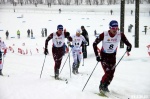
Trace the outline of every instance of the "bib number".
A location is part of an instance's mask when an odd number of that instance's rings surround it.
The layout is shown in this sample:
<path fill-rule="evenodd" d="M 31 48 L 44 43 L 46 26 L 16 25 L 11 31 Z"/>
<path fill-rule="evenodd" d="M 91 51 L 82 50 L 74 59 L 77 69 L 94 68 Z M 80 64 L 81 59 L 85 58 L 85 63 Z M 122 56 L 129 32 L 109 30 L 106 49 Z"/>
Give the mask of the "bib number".
<path fill-rule="evenodd" d="M 114 45 L 112 43 L 109 47 L 109 49 L 113 49 Z"/>

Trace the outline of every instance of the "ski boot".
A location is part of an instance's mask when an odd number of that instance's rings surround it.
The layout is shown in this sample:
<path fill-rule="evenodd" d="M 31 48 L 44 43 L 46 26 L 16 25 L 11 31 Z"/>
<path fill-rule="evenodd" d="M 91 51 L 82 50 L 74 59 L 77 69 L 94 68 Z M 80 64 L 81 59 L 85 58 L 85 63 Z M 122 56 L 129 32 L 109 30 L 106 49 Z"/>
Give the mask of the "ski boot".
<path fill-rule="evenodd" d="M 76 73 L 76 68 L 72 68 L 72 73 L 76 75 L 77 71 Z"/>
<path fill-rule="evenodd" d="M 80 65 L 80 62 L 78 62 L 76 69 L 76 73 L 79 74 L 78 69 Z"/>
<path fill-rule="evenodd" d="M 76 74 L 79 74 L 78 69 L 77 67 L 76 72 Z"/>
<path fill-rule="evenodd" d="M 55 74 L 55 79 L 58 80 L 59 80 L 59 69 L 56 69 Z"/>
<path fill-rule="evenodd" d="M 106 83 L 102 83 L 101 81 L 99 88 L 100 93 L 103 92 L 103 93 L 108 92 L 110 92 L 108 88 L 108 84 Z"/>
<path fill-rule="evenodd" d="M 0 76 L 3 76 L 2 69 L 0 69 Z"/>

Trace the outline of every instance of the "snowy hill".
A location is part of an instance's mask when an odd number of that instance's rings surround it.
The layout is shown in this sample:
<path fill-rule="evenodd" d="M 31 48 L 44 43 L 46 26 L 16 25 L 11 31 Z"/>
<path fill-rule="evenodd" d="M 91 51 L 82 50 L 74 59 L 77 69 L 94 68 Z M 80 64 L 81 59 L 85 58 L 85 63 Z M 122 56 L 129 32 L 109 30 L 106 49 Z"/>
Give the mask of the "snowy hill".
<path fill-rule="evenodd" d="M 112 15 L 108 14 L 109 12 L 101 14 L 89 13 L 80 13 L 75 11 L 74 13 L 70 13 L 72 10 L 68 13 L 57 14 L 57 10 L 52 13 L 43 13 L 44 11 L 39 10 L 34 12 L 25 8 L 15 13 L 13 11 L 9 10 L 3 6 L 1 6 L 0 13 L 0 32 L 0 36 L 6 42 L 7 47 L 11 46 L 14 50 L 14 54 L 12 51 L 8 51 L 7 55 L 4 58 L 4 63 L 3 72 L 5 76 L 0 78 L 0 99 L 109 99 L 104 97 L 101 97 L 95 94 L 99 92 L 98 88 L 101 78 L 104 73 L 100 63 L 97 66 L 94 72 L 85 88 L 83 92 L 81 92 L 86 82 L 95 66 L 97 62 L 94 53 L 92 44 L 95 39 L 94 32 L 95 29 L 99 34 L 109 28 L 108 24 L 111 20 L 116 19 L 120 24 L 120 11 L 116 9 L 117 12 Z M 119 64 L 116 69 L 115 75 L 113 80 L 109 87 L 111 93 L 118 97 L 108 97 L 111 99 L 115 99 L 113 98 L 120 99 L 150 99 L 150 78 L 150 57 L 147 52 L 147 45 L 150 45 L 150 17 L 147 10 L 144 15 L 145 10 L 142 9 L 140 15 L 139 34 L 140 40 L 140 48 L 134 48 L 134 26 L 132 31 L 133 32 L 128 33 L 128 25 L 132 24 L 134 25 L 134 20 L 135 16 L 129 14 L 129 11 L 125 16 L 125 34 L 133 46 L 130 56 L 125 55 L 125 56 Z M 73 36 L 77 28 L 80 28 L 81 25 L 84 25 L 87 30 L 89 34 L 90 40 L 90 45 L 87 50 L 88 52 L 88 58 L 84 60 L 84 63 L 82 62 L 79 69 L 80 74 L 76 75 L 71 74 L 71 79 L 70 74 L 69 60 L 68 59 L 59 77 L 69 80 L 67 84 L 66 81 L 58 81 L 51 77 L 54 75 L 54 63 L 51 51 L 51 40 L 49 43 L 49 50 L 50 54 L 45 59 L 45 56 L 43 53 L 43 49 L 45 42 L 46 37 L 41 37 L 41 32 L 42 28 L 48 28 L 48 34 L 56 30 L 57 24 L 62 24 Z M 126 50 L 126 47 L 122 49 L 118 48 L 117 59 L 117 63 Z M 27 38 L 27 29 L 32 29 L 35 39 Z M 24 55 L 19 53 L 18 52 L 18 48 L 24 49 L 25 53 L 27 49 L 29 53 Z M 18 29 L 21 31 L 21 38 L 17 39 L 16 33 Z M 5 33 L 7 29 L 9 31 L 10 35 L 8 40 L 6 40 Z M 148 26 L 147 36 L 142 31 L 144 30 L 144 26 Z M 68 55 L 67 53 L 63 58 L 61 66 L 62 67 Z M 45 62 L 44 67 L 41 80 L 40 75 L 44 60 L 44 58 Z M 70 63 L 72 67 L 73 60 L 71 53 Z M 142 5 L 143 8 L 150 9 L 148 5 Z M 119 4 L 114 7 L 119 9 Z M 133 4 L 127 7 L 133 8 Z M 85 6 L 83 11 L 87 11 Z M 99 48 L 101 48 L 101 44 L 99 44 Z M 73 5 L 72 9 L 76 8 Z M 43 6 L 40 7 L 43 8 Z"/>

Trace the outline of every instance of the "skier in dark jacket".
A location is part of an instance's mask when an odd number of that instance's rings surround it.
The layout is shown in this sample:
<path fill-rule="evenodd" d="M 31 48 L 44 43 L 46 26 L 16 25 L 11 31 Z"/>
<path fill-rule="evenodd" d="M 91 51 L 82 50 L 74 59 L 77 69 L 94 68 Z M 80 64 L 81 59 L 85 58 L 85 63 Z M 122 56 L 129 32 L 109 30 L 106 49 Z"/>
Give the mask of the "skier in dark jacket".
<path fill-rule="evenodd" d="M 124 34 L 124 33 L 119 32 L 118 29 L 118 22 L 116 20 L 112 20 L 109 24 L 109 28 L 110 28 L 109 30 L 104 32 L 100 34 L 98 38 L 96 38 L 93 44 L 93 48 L 96 56 L 96 60 L 99 62 L 101 62 L 102 67 L 104 71 L 104 74 L 100 82 L 100 86 L 99 87 L 100 93 L 103 92 L 109 92 L 108 87 L 108 86 L 111 82 L 113 78 L 115 70 L 116 60 L 116 58 L 117 48 L 120 41 L 121 39 L 127 46 L 127 47 L 126 51 L 129 52 L 131 51 L 132 46 L 129 42 Z M 102 41 L 102 49 L 101 47 L 100 55 L 98 54 L 97 47 L 98 49 L 97 45 Z"/>
<path fill-rule="evenodd" d="M 83 58 L 87 58 L 87 46 L 89 46 L 89 38 L 88 33 L 83 25 L 82 27 L 81 25 L 82 34 L 86 40 L 87 42 L 86 46 L 83 42 L 82 47 Z"/>
<path fill-rule="evenodd" d="M 58 25 L 57 27 L 57 31 L 50 34 L 47 38 L 45 42 L 45 47 L 44 54 L 47 55 L 48 53 L 48 43 L 51 39 L 53 43 L 52 48 L 52 50 L 53 58 L 55 62 L 54 69 L 55 79 L 58 80 L 59 78 L 59 71 L 61 64 L 62 59 L 64 54 L 64 50 L 65 38 L 69 39 L 68 40 L 68 41 L 72 41 L 72 37 L 71 39 L 70 34 L 69 32 L 65 32 L 63 31 L 63 27 L 62 25 Z"/>

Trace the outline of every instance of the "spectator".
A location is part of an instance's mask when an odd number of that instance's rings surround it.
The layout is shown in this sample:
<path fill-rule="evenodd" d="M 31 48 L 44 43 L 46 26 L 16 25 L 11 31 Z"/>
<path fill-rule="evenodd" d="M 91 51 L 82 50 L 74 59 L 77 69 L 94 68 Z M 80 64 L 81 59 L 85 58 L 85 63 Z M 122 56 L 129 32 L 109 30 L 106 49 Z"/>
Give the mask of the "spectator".
<path fill-rule="evenodd" d="M 43 28 L 41 32 L 42 36 L 43 38 L 44 36 L 44 32 Z"/>
<path fill-rule="evenodd" d="M 27 37 L 30 37 L 30 30 L 28 28 L 27 33 Z"/>
<path fill-rule="evenodd" d="M 131 10 L 131 16 L 133 14 L 133 10 Z"/>
<path fill-rule="evenodd" d="M 33 38 L 33 32 L 31 28 L 31 38 Z"/>
<path fill-rule="evenodd" d="M 143 26 L 146 28 L 144 28 L 145 34 L 146 36 L 147 30 L 147 26 Z"/>
<path fill-rule="evenodd" d="M 8 29 L 6 32 L 6 39 L 8 39 L 9 35 Z"/>
<path fill-rule="evenodd" d="M 18 39 L 20 39 L 20 31 L 18 29 L 17 34 Z"/>
<path fill-rule="evenodd" d="M 45 37 L 47 37 L 47 29 L 45 27 Z"/>
<path fill-rule="evenodd" d="M 61 13 L 61 9 L 59 9 L 59 15 Z"/>
<path fill-rule="evenodd" d="M 113 10 L 111 8 L 110 12 L 112 16 L 113 13 Z"/>
<path fill-rule="evenodd" d="M 82 34 L 86 40 L 87 42 L 87 44 L 82 44 L 82 48 L 83 58 L 87 58 L 87 46 L 89 46 L 89 40 L 88 33 L 83 25 L 82 27 L 81 25 Z"/>

